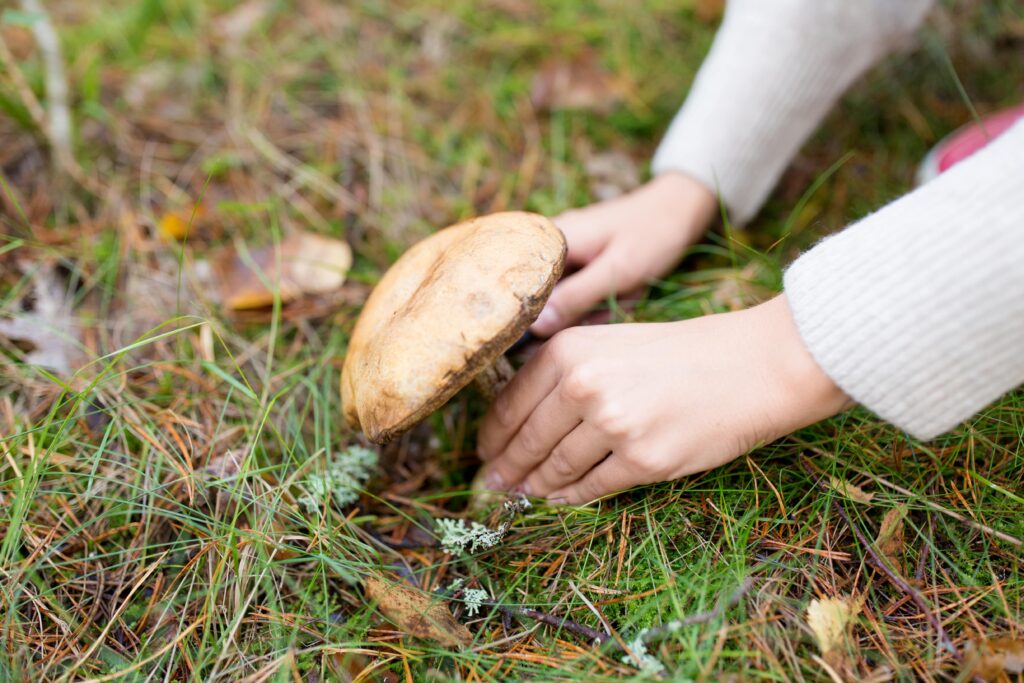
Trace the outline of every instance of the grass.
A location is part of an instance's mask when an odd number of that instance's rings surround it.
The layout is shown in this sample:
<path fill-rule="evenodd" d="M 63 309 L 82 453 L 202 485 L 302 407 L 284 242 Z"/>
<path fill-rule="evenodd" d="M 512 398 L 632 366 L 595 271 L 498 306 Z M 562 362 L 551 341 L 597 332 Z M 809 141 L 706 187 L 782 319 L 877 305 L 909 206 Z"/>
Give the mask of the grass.
<path fill-rule="evenodd" d="M 812 598 L 862 595 L 866 601 L 846 644 L 849 677 L 964 680 L 970 671 L 940 644 L 920 610 L 884 578 L 835 509 L 840 504 L 869 539 L 888 510 L 904 504 L 910 510 L 897 559 L 963 654 L 972 642 L 1021 632 L 1021 547 L 977 526 L 1024 538 L 1024 393 L 1013 393 L 948 435 L 922 445 L 859 409 L 800 432 L 705 475 L 633 491 L 586 508 L 536 507 L 519 517 L 502 545 L 468 559 L 433 548 L 433 518 L 461 516 L 476 463 L 472 444 L 481 401 L 466 392 L 419 429 L 381 451 L 382 467 L 355 508 L 325 507 L 315 516 L 296 503 L 304 477 L 359 438 L 342 425 L 337 386 L 347 338 L 363 296 L 391 259 L 422 235 L 465 216 L 513 207 L 554 213 L 590 199 L 584 160 L 594 150 L 619 149 L 643 165 L 678 103 L 715 30 L 688 1 L 570 3 L 532 1 L 274 2 L 248 35 L 235 41 L 222 20 L 232 3 L 193 0 L 87 3 L 51 1 L 73 86 L 77 159 L 104 191 L 61 185 L 16 88 L 0 79 L 0 171 L 3 179 L 0 301 L 7 312 L 32 301 L 35 277 L 15 265 L 53 263 L 81 322 L 80 344 L 92 361 L 72 377 L 57 377 L 24 362 L 25 349 L 0 341 L 0 466 L 2 680 L 616 680 L 642 677 L 621 655 L 555 627 L 504 621 L 492 608 L 466 619 L 474 645 L 462 652 L 406 637 L 365 603 L 358 577 L 390 571 L 430 591 L 463 577 L 502 604 L 543 610 L 599 629 L 604 621 L 628 642 L 641 630 L 711 610 L 748 578 L 752 587 L 736 605 L 651 647 L 674 680 L 827 680 L 804 614 Z M 690 317 L 749 303 L 779 288 L 781 268 L 801 249 L 910 188 L 915 163 L 936 139 L 972 117 L 951 67 L 980 114 L 1020 98 L 1022 13 L 1012 2 L 945 7 L 920 52 L 891 59 L 851 92 L 799 156 L 758 220 L 746 230 L 719 229 L 632 314 L 640 321 Z M 358 259 L 343 291 L 246 317 L 224 314 L 194 265 L 222 244 L 263 244 L 296 225 L 348 238 Z M 535 112 L 529 103 L 530 81 L 547 58 L 587 46 L 620 81 L 624 100 L 610 112 Z M 14 20 L 2 33 L 36 94 L 44 93 L 39 57 Z M 190 211 L 200 197 L 205 207 L 185 244 L 167 244 L 153 230 L 165 211 Z M 875 493 L 867 505 L 819 489 L 804 463 Z M 393 550 L 368 531 L 415 548 Z"/>

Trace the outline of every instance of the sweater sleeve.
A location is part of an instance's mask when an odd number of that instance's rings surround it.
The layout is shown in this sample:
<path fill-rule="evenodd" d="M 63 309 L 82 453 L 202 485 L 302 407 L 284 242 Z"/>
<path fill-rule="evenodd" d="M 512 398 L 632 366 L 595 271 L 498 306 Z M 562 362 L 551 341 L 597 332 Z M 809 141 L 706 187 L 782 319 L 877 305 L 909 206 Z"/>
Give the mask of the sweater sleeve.
<path fill-rule="evenodd" d="M 728 3 L 723 23 L 682 107 L 662 141 L 652 163 L 653 172 L 680 171 L 693 177 L 720 195 L 735 222 L 745 223 L 756 213 L 794 155 L 852 81 L 916 31 L 934 0 L 733 0 Z"/>
<path fill-rule="evenodd" d="M 925 440 L 946 431 L 1024 381 L 1024 125 L 1022 121 L 971 157 L 926 184 L 834 236 L 827 238 L 798 259 L 785 273 L 784 284 L 797 327 L 808 348 L 825 372 L 850 396 L 886 420 Z"/>

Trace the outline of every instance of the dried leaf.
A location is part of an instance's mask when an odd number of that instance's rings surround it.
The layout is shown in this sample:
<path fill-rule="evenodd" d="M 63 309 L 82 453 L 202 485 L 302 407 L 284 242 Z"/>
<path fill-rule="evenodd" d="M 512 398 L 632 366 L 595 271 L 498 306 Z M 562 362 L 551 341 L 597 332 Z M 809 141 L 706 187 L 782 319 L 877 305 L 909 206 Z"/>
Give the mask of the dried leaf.
<path fill-rule="evenodd" d="M 812 600 L 806 611 L 806 622 L 813 634 L 818 648 L 826 662 L 833 666 L 838 666 L 844 659 L 846 648 L 846 639 L 854 617 L 861 611 L 864 599 L 825 598 Z"/>
<path fill-rule="evenodd" d="M 1004 678 L 1004 673 L 1013 674 L 1019 674 L 1024 673 L 1024 639 L 1008 637 L 999 637 L 968 643 L 967 651 L 974 656 L 969 657 L 967 663 L 970 668 L 970 675 L 989 681 L 995 681 Z"/>
<path fill-rule="evenodd" d="M 622 98 L 622 89 L 613 77 L 602 67 L 596 54 L 588 49 L 570 60 L 562 58 L 550 59 L 543 64 L 532 82 L 531 101 L 537 109 L 544 110 L 575 109 L 607 112 Z"/>
<path fill-rule="evenodd" d="M 228 307 L 235 310 L 246 310 L 271 306 L 274 301 L 274 290 L 278 291 L 283 302 L 293 301 L 303 294 L 316 294 L 329 292 L 341 286 L 352 263 L 352 252 L 347 243 L 305 231 L 293 231 L 277 247 L 271 246 L 249 251 L 249 261 L 231 249 L 226 249 L 214 258 L 214 270 L 218 278 L 222 301 Z M 257 271 L 250 268 L 249 263 L 255 264 Z"/>
<path fill-rule="evenodd" d="M 850 499 L 856 502 L 867 504 L 872 500 L 875 494 L 866 492 L 858 486 L 837 477 L 832 476 L 829 480 L 829 484 L 831 488 L 841 495 Z"/>
<path fill-rule="evenodd" d="M 437 642 L 446 647 L 467 647 L 472 641 L 472 636 L 466 627 L 457 621 L 450 611 L 446 602 L 417 590 L 373 576 L 366 576 L 362 580 L 366 598 L 375 602 L 378 610 L 391 622 L 409 635 Z"/>
<path fill-rule="evenodd" d="M 23 263 L 20 268 L 31 278 L 31 296 L 25 296 L 11 307 L 11 312 L 0 312 L 9 318 L 0 317 L 0 335 L 29 347 L 24 356 L 24 362 L 49 369 L 60 375 L 70 375 L 83 359 L 79 344 L 79 323 L 72 313 L 73 303 L 62 280 L 51 264 Z"/>
<path fill-rule="evenodd" d="M 904 546 L 904 521 L 908 513 L 908 507 L 902 504 L 887 511 L 882 521 L 876 542 L 877 548 L 889 561 L 892 566 L 902 573 L 903 567 L 902 557 Z"/>
<path fill-rule="evenodd" d="M 696 0 L 695 11 L 695 16 L 700 22 L 708 24 L 717 22 L 722 17 L 725 7 L 725 0 Z"/>
<path fill-rule="evenodd" d="M 584 169 L 589 180 L 591 193 L 594 199 L 601 201 L 620 196 L 639 186 L 640 182 L 640 174 L 636 163 L 633 158 L 623 152 L 616 150 L 611 150 L 586 156 L 584 162 Z"/>

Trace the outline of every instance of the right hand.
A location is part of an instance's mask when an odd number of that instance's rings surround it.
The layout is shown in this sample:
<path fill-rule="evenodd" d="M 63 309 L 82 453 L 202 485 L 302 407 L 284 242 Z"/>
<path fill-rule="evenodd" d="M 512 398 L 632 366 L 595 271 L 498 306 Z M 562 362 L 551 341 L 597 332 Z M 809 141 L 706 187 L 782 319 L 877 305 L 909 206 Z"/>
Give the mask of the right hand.
<path fill-rule="evenodd" d="M 566 277 L 557 285 L 540 315 L 530 329 L 537 336 L 547 337 L 578 322 L 596 305 L 612 295 L 625 295 L 643 287 L 651 280 L 665 275 L 680 261 L 686 248 L 699 240 L 715 212 L 717 205 L 714 194 L 699 182 L 681 173 L 667 171 L 626 195 L 562 214 L 553 220 L 564 233 L 568 245 L 567 266 L 580 269 Z"/>

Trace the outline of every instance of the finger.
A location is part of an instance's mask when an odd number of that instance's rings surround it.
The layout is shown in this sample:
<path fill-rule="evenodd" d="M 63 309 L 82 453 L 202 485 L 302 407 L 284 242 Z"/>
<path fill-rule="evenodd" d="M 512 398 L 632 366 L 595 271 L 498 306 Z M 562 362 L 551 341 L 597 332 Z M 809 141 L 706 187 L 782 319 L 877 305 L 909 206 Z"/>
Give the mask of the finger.
<path fill-rule="evenodd" d="M 577 505 L 587 503 L 609 494 L 621 491 L 646 482 L 637 475 L 635 468 L 631 468 L 623 458 L 618 457 L 613 453 L 576 482 L 548 494 L 548 501 Z"/>
<path fill-rule="evenodd" d="M 550 453 L 526 478 L 521 489 L 527 495 L 545 497 L 551 492 L 563 488 L 585 476 L 593 467 L 605 459 L 610 451 L 605 435 L 593 427 L 591 423 L 583 421 L 557 444 Z"/>
<path fill-rule="evenodd" d="M 581 318 L 596 304 L 606 298 L 615 286 L 615 274 L 614 260 L 608 251 L 604 251 L 588 265 L 558 284 L 537 319 L 530 328 L 533 333 L 542 336 L 549 336 L 575 323 Z"/>
<path fill-rule="evenodd" d="M 501 453 L 539 403 L 556 388 L 559 375 L 559 368 L 552 358 L 549 347 L 545 345 L 532 356 L 494 400 L 482 422 L 478 435 L 478 454 L 482 460 L 487 461 Z"/>
<path fill-rule="evenodd" d="M 545 460 L 557 445 L 580 424 L 580 415 L 560 394 L 557 388 L 541 402 L 516 433 L 502 452 L 489 463 L 486 482 L 489 488 L 508 488 L 518 484 L 538 465 Z"/>
<path fill-rule="evenodd" d="M 603 249 L 607 245 L 608 237 L 607 232 L 595 229 L 594 219 L 588 217 L 588 211 L 584 209 L 567 211 L 552 219 L 556 226 L 562 231 L 567 243 L 567 253 L 566 258 L 569 265 L 576 266 L 584 265 L 594 259 Z"/>

